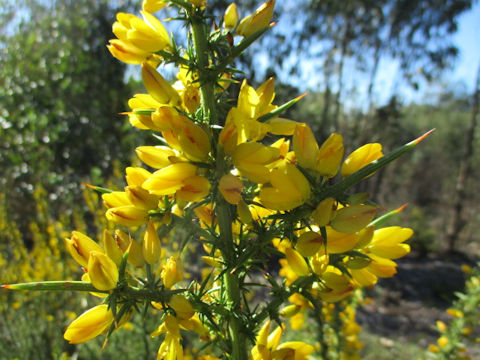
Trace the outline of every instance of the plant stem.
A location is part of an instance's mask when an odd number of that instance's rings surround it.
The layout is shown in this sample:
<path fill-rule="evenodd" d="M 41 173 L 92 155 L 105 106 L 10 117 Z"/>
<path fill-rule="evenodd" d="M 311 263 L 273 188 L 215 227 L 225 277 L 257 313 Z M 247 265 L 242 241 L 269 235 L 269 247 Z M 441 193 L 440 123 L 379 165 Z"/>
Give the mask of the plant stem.
<path fill-rule="evenodd" d="M 218 124 L 216 116 L 215 84 L 217 80 L 217 76 L 216 72 L 209 69 L 209 52 L 206 25 L 202 16 L 198 13 L 198 9 L 193 9 L 189 14 L 195 50 L 196 61 L 198 66 L 198 74 L 200 83 L 201 97 L 201 104 L 203 112 L 204 122 L 211 124 Z M 226 272 L 224 276 L 224 282 L 229 310 L 228 327 L 228 332 L 231 343 L 231 358 L 235 360 L 248 360 L 245 332 L 241 319 L 238 315 L 241 311 L 241 289 L 239 277 L 237 273 Z M 218 191 L 215 207 L 216 215 L 218 219 L 219 227 L 219 247 L 222 251 L 224 259 L 228 267 L 234 266 L 236 259 L 232 230 L 233 216 L 228 205 Z M 217 152 L 216 176 L 219 180 L 227 171 L 224 157 L 221 151 Z"/>

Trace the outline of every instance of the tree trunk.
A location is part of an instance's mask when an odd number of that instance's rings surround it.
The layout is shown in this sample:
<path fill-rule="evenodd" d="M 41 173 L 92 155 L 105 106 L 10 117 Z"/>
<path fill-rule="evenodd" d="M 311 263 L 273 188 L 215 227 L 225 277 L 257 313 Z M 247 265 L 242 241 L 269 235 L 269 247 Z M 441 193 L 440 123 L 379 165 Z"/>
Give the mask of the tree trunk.
<path fill-rule="evenodd" d="M 455 199 L 453 206 L 453 210 L 452 219 L 447 234 L 448 252 L 452 253 L 455 249 L 455 244 L 461 231 L 467 222 L 463 217 L 463 210 L 466 199 L 467 201 L 466 184 L 467 180 L 472 176 L 472 164 L 474 152 L 474 136 L 477 124 L 477 118 L 479 111 L 480 89 L 480 63 L 477 72 L 476 82 L 473 97 L 472 111 L 471 115 L 470 124 L 465 137 L 465 153 L 460 164 L 459 171 L 456 184 Z"/>

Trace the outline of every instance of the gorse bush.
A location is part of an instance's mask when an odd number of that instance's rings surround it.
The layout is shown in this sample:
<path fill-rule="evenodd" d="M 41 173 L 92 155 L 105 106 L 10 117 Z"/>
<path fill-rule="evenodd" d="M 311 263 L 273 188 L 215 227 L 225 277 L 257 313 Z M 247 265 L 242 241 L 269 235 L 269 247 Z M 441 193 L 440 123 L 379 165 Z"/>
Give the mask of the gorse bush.
<path fill-rule="evenodd" d="M 138 147 L 135 152 L 146 166 L 125 168 L 127 186 L 121 191 L 89 185 L 103 196 L 108 223 L 96 222 L 103 230 L 102 246 L 90 237 L 88 228 L 81 227 L 65 238 L 65 249 L 84 270 L 81 281 L 54 281 L 4 285 L 4 289 L 91 292 L 100 302 L 79 316 L 65 329 L 64 337 L 72 344 L 82 343 L 106 333 L 104 346 L 116 330 L 125 326 L 135 313 L 156 321 L 157 327 L 150 336 L 161 336 L 157 359 L 182 359 L 188 355 L 184 348 L 190 342 L 188 356 L 201 359 L 308 359 L 316 351 L 315 347 L 297 339 L 281 340 L 289 317 L 293 328 L 301 327 L 303 319 L 300 313 L 313 308 L 326 339 L 320 343 L 319 357 L 326 354 L 332 329 L 341 339 L 331 340 L 341 349 L 336 353 L 344 359 L 358 357 L 357 328 L 352 305 L 328 305 L 350 298 L 358 288 L 374 285 L 379 278 L 390 277 L 396 273 L 396 260 L 411 251 L 405 242 L 414 234 L 411 229 L 396 226 L 382 227 L 384 220 L 398 213 L 400 209 L 379 216 L 381 209 L 366 193 L 352 193 L 351 188 L 417 145 L 425 135 L 385 155 L 379 143 L 366 144 L 345 157 L 342 135 L 333 133 L 319 145 L 308 125 L 279 117 L 281 113 L 299 101 L 302 96 L 280 105 L 274 105 L 275 91 L 273 77 L 254 89 L 234 66 L 234 59 L 272 27 L 274 0 L 264 3 L 253 13 L 239 20 L 235 4 L 229 5 L 221 22 L 211 18 L 205 0 L 145 1 L 140 17 L 120 12 L 112 28 L 116 37 L 107 45 L 112 55 L 124 62 L 141 66 L 141 75 L 147 93 L 134 95 L 129 101 L 130 111 L 125 113 L 134 127 L 152 132 L 159 145 Z M 183 21 L 186 40 L 181 42 L 169 34 L 160 20 L 154 14 L 166 6 L 179 12 L 172 21 Z M 171 86 L 157 69 L 161 64 L 178 68 L 177 81 Z M 205 265 L 200 268 L 192 255 L 186 260 L 187 249 L 203 249 L 204 255 L 197 256 Z M 233 100 L 226 87 L 240 84 L 238 96 Z M 321 322 L 332 322 L 332 327 L 324 327 Z M 58 251 L 58 244 L 54 244 L 52 251 Z M 185 49 L 176 43 L 186 43 Z"/>

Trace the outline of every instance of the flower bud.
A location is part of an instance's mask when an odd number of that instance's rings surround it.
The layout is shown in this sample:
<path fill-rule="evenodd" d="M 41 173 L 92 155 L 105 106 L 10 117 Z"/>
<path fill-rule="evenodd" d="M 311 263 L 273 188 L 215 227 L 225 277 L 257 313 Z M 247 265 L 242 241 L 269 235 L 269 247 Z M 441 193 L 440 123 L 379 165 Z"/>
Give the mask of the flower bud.
<path fill-rule="evenodd" d="M 293 149 L 299 165 L 304 168 L 309 170 L 313 170 L 316 166 L 317 158 L 319 151 L 318 145 L 314 136 L 313 132 L 307 124 L 298 124 L 295 129 L 292 140 Z"/>
<path fill-rule="evenodd" d="M 91 251 L 104 252 L 101 248 L 97 243 L 87 236 L 77 231 L 73 231 L 70 239 L 65 239 L 67 249 L 71 255 L 77 263 L 84 267 L 87 267 L 89 257 Z"/>
<path fill-rule="evenodd" d="M 109 257 L 102 252 L 92 251 L 90 255 L 87 267 L 90 280 L 92 284 L 96 289 L 101 290 L 110 290 L 115 288 L 117 284 L 119 275 L 117 266 Z"/>
<path fill-rule="evenodd" d="M 242 36 L 247 37 L 262 29 L 266 27 L 270 24 L 271 19 L 273 15 L 273 9 L 275 4 L 275 0 L 270 0 L 260 6 L 254 13 L 242 19 L 237 29 L 237 33 Z"/>
<path fill-rule="evenodd" d="M 177 156 L 177 153 L 169 147 L 165 146 L 140 146 L 135 149 L 135 152 L 142 162 L 151 167 L 157 169 L 161 169 L 171 164 L 170 158 Z"/>
<path fill-rule="evenodd" d="M 134 267 L 143 267 L 145 264 L 145 260 L 143 256 L 142 248 L 135 240 L 131 238 L 131 236 L 120 230 L 115 230 L 115 238 L 119 247 L 124 253 L 128 250 L 129 252 L 127 261 Z"/>
<path fill-rule="evenodd" d="M 108 230 L 104 230 L 103 245 L 105 252 L 114 262 L 118 267 L 121 263 L 123 255 L 121 250 Z"/>
<path fill-rule="evenodd" d="M 345 160 L 342 166 L 341 173 L 343 177 L 347 177 L 367 165 L 374 161 L 383 156 L 382 149 L 382 145 L 378 143 L 370 143 L 372 144 L 367 144 L 359 148 L 350 154 Z"/>
<path fill-rule="evenodd" d="M 224 26 L 225 28 L 230 30 L 234 28 L 238 22 L 239 16 L 238 18 L 238 13 L 236 4 L 232 2 L 227 8 L 225 12 L 224 19 Z"/>
<path fill-rule="evenodd" d="M 288 264 L 297 275 L 301 276 L 305 276 L 310 274 L 310 271 L 308 266 L 305 260 L 302 255 L 295 250 L 291 248 L 286 248 L 285 253 Z"/>
<path fill-rule="evenodd" d="M 142 6 L 143 10 L 144 10 L 150 13 L 154 13 L 158 11 L 164 7 L 166 5 L 165 0 L 143 0 Z"/>
<path fill-rule="evenodd" d="M 332 133 L 329 137 L 321 146 L 318 152 L 316 160 L 316 167 L 315 165 L 316 172 L 323 176 L 332 177 L 336 175 L 341 161 L 344 153 L 343 138 L 340 134 Z"/>
<path fill-rule="evenodd" d="M 142 63 L 142 77 L 145 87 L 150 95 L 157 101 L 162 104 L 180 105 L 181 101 L 180 97 L 174 88 L 152 67 L 146 63 Z"/>
<path fill-rule="evenodd" d="M 107 210 L 106 215 L 107 219 L 112 222 L 130 227 L 134 227 L 142 225 L 147 222 L 148 218 L 148 214 L 145 209 L 139 208 L 133 205 L 127 205 L 125 206 L 115 207 Z"/>
<path fill-rule="evenodd" d="M 142 247 L 143 252 L 143 256 L 148 264 L 152 265 L 156 263 L 160 259 L 162 251 L 161 247 L 161 243 L 156 229 L 152 220 L 149 220 L 146 232 L 145 233 L 143 242 Z"/>
<path fill-rule="evenodd" d="M 164 267 L 161 273 L 161 277 L 166 288 L 170 289 L 173 285 L 182 280 L 183 280 L 183 271 L 182 267 L 181 260 L 173 257 L 170 257 Z"/>
<path fill-rule="evenodd" d="M 111 311 L 106 304 L 99 305 L 88 310 L 75 319 L 67 328 L 64 334 L 64 338 L 72 344 L 82 343 L 92 339 L 108 330 L 114 320 L 114 317 Z"/>

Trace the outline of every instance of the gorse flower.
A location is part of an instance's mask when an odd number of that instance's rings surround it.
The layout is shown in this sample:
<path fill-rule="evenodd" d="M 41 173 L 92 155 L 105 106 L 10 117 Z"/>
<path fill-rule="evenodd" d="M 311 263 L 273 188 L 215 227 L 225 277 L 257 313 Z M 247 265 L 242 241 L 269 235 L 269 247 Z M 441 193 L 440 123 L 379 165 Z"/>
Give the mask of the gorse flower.
<path fill-rule="evenodd" d="M 141 17 L 120 12 L 112 29 L 117 38 L 111 41 L 108 50 L 121 61 L 140 66 L 145 92 L 136 94 L 128 101 L 129 111 L 124 113 L 133 127 L 153 133 L 154 143 L 138 146 L 135 151 L 142 164 L 125 168 L 125 187 L 115 190 L 88 185 L 101 194 L 108 223 L 103 233 L 103 249 L 91 238 L 75 230 L 65 242 L 68 251 L 85 272 L 82 282 L 63 283 L 55 286 L 90 292 L 102 298 L 103 303 L 85 312 L 66 329 L 65 338 L 72 343 L 87 341 L 101 334 L 109 335 L 138 308 L 158 318 L 158 328 L 150 336 L 163 336 L 156 359 L 183 359 L 186 353 L 183 348 L 184 332 L 196 333 L 205 344 L 205 359 L 227 358 L 247 360 L 249 351 L 253 360 L 306 360 L 315 351 L 312 346 L 300 341 L 280 342 L 286 326 L 280 325 L 270 333 L 271 320 L 288 317 L 294 330 L 303 324 L 304 312 L 313 309 L 320 314 L 324 305 L 351 297 L 356 289 L 375 284 L 378 278 L 393 276 L 397 270 L 394 260 L 407 254 L 411 249 L 405 242 L 413 235 L 413 230 L 396 226 L 382 227 L 382 222 L 399 211 L 376 218 L 382 208 L 371 201 L 368 194 L 351 194 L 349 189 L 416 145 L 423 137 L 383 156 L 381 144 L 366 144 L 344 159 L 344 138 L 335 132 L 319 143 L 309 125 L 280 117 L 281 113 L 300 100 L 300 96 L 284 104 L 275 104 L 275 80 L 271 78 L 254 88 L 234 70 L 233 60 L 267 30 L 272 20 L 275 0 L 268 1 L 238 23 L 238 11 L 233 3 L 224 15 L 224 28 L 219 28 L 207 13 L 209 4 L 201 0 L 143 0 Z M 185 21 L 187 49 L 177 45 L 155 14 L 166 6 L 179 10 L 175 20 Z M 354 320 L 354 310 L 346 307 L 342 316 L 342 332 L 348 340 L 348 355 L 358 348 L 358 327 Z M 260 285 L 273 298 L 252 308 L 248 302 Z M 161 64 L 177 67 L 176 82 L 172 85 L 162 74 Z M 235 100 L 226 90 L 229 83 L 241 84 Z M 266 280 L 262 283 L 251 280 L 253 273 L 261 273 Z M 279 258 L 281 268 L 277 274 L 271 260 Z M 191 264 L 194 271 L 193 275 L 188 272 Z"/>

